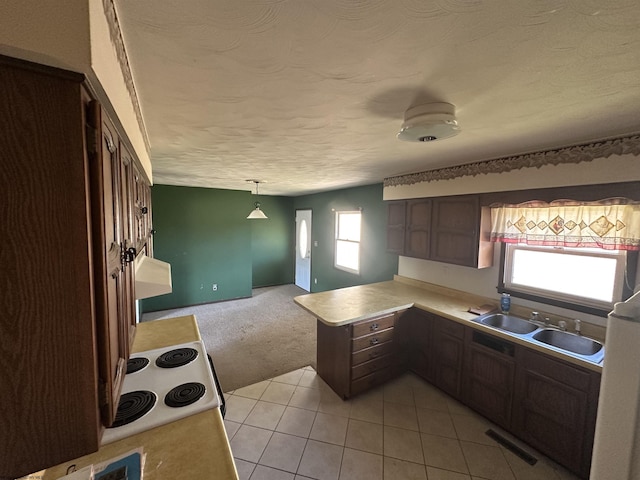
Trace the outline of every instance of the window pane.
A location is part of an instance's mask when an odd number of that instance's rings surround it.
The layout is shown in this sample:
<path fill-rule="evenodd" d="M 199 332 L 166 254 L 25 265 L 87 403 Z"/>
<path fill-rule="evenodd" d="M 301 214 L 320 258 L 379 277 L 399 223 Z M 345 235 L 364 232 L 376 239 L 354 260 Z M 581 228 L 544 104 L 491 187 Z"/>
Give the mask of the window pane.
<path fill-rule="evenodd" d="M 336 265 L 344 267 L 352 270 L 359 271 L 359 244 L 345 241 L 338 240 L 336 243 Z"/>
<path fill-rule="evenodd" d="M 338 213 L 338 238 L 344 240 L 349 240 L 359 242 L 360 240 L 360 225 L 361 215 L 358 211 L 357 213 Z"/>
<path fill-rule="evenodd" d="M 537 288 L 559 293 L 578 296 L 606 302 L 612 302 L 616 276 L 617 258 L 592 256 L 575 254 L 568 254 L 561 251 L 540 251 L 520 249 L 515 249 L 513 257 L 511 283 L 515 285 Z"/>
<path fill-rule="evenodd" d="M 299 237 L 298 241 L 299 243 L 299 254 L 301 259 L 307 258 L 307 252 L 309 251 L 308 240 L 309 242 L 307 231 L 307 224 L 305 219 L 302 219 L 300 226 Z"/>

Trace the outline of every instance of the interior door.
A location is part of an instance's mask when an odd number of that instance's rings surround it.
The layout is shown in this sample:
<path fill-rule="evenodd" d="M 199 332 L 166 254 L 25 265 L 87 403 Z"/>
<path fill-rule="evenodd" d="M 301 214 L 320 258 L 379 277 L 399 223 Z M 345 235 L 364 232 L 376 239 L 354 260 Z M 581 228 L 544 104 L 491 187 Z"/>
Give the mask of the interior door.
<path fill-rule="evenodd" d="M 311 265 L 311 236 L 312 214 L 312 210 L 296 210 L 296 251 L 295 274 L 295 284 L 306 291 L 310 291 Z"/>

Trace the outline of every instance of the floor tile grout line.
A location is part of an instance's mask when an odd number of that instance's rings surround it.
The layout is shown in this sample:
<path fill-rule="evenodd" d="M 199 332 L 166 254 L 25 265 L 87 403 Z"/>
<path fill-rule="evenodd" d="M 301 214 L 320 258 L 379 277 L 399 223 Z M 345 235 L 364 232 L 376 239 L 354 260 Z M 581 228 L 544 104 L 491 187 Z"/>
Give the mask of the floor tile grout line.
<path fill-rule="evenodd" d="M 257 399 L 245 397 L 256 402 L 242 422 L 236 422 L 234 419 L 229 421 L 240 425 L 239 429 L 243 425 L 249 426 L 270 432 L 269 442 L 275 432 L 297 437 L 305 440 L 305 446 L 303 450 L 304 451 L 309 443 L 311 431 L 309 432 L 309 436 L 305 437 L 284 432 L 277 432 L 277 427 L 282 419 L 283 413 L 278 420 L 278 423 L 274 429 L 253 426 L 245 423 L 246 419 L 251 415 L 259 401 L 276 405 L 281 405 L 285 407 L 285 409 L 290 406 L 302 410 L 310 411 L 314 412 L 314 417 L 312 423 L 312 429 L 319 413 L 346 419 L 347 423 L 347 434 L 348 432 L 348 427 L 352 420 L 374 425 L 381 425 L 383 430 L 382 447 L 382 453 L 380 456 L 382 457 L 383 473 L 384 471 L 385 462 L 396 457 L 388 456 L 384 454 L 384 445 L 385 447 L 384 432 L 385 423 L 384 416 L 384 407 L 385 403 L 405 405 L 407 404 L 404 402 L 397 402 L 386 400 L 384 400 L 384 394 L 382 397 L 383 419 L 382 424 L 368 420 L 362 420 L 352 417 L 352 408 L 347 415 L 343 415 L 327 412 L 320 412 L 320 403 L 314 408 L 306 408 L 295 405 L 291 405 L 291 396 L 287 404 L 273 402 Z M 427 407 L 419 407 L 415 402 L 416 387 L 412 386 L 411 390 L 414 401 L 412 407 L 416 415 L 416 419 L 418 423 L 418 430 L 417 432 L 420 439 L 420 445 L 422 449 L 423 459 L 424 463 L 422 465 L 425 469 L 425 474 L 426 472 L 427 464 L 424 455 L 424 445 L 422 439 L 422 435 L 430 435 L 438 437 L 452 439 L 444 435 L 435 435 L 430 433 L 424 432 L 420 429 L 420 423 L 417 417 L 418 409 L 423 409 L 430 410 L 441 413 L 447 413 L 453 421 L 453 416 L 468 416 L 463 413 L 456 410 L 457 406 L 450 401 L 447 402 L 447 406 L 448 412 L 441 412 L 440 410 Z M 453 422 L 453 427 L 456 437 L 455 439 L 462 450 L 464 460 L 468 471 L 467 475 L 471 475 L 467 456 L 462 448 L 462 442 L 487 447 L 498 447 L 502 454 L 502 457 L 507 464 L 512 474 L 516 479 L 517 477 L 516 472 L 513 466 L 509 463 L 504 450 L 502 450 L 498 444 L 492 444 L 471 440 L 462 440 L 460 437 L 460 428 Z M 343 445 L 317 440 L 313 441 L 335 446 L 343 448 L 340 467 L 340 471 L 344 461 L 345 449 L 348 448 L 365 453 L 380 455 L 373 452 L 352 447 L 347 447 L 346 442 L 346 432 L 345 435 L 345 440 Z M 563 478 L 560 471 L 553 462 L 550 465 L 554 473 L 557 478 Z M 302 475 L 298 472 L 302 458 L 301 455 L 295 475 Z M 414 463 L 397 457 L 397 460 L 404 462 Z M 442 469 L 443 470 L 458 473 L 454 470 Z M 491 423 L 485 420 L 486 425 L 492 425 Z M 404 430 L 411 432 L 411 429 L 404 428 Z M 322 393 L 322 389 L 316 387 L 316 390 L 320 390 Z M 264 449 L 260 456 L 264 455 Z M 247 462 L 252 463 L 243 459 L 239 459 Z M 254 464 L 254 471 L 256 466 L 258 464 Z M 400 427 L 394 427 L 396 428 L 403 429 Z M 229 396 L 233 396 L 232 392 Z M 266 464 L 262 466 L 268 467 Z"/>

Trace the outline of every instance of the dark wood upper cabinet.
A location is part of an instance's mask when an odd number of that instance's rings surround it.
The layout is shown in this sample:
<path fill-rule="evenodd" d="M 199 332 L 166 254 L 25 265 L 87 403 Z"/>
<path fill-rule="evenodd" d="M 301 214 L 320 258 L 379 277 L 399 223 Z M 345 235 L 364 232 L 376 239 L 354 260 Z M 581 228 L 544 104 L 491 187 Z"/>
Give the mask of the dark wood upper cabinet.
<path fill-rule="evenodd" d="M 387 251 L 391 253 L 404 254 L 406 215 L 406 201 L 395 201 L 393 202 L 389 202 L 387 210 Z"/>
<path fill-rule="evenodd" d="M 133 178 L 128 169 L 136 160 L 123 154 L 123 144 L 114 127 L 86 88 L 81 75 L 0 56 L 0 202 L 3 212 L 0 230 L 3 240 L 0 257 L 1 306 L 3 313 L 0 323 L 0 390 L 2 394 L 0 449 L 0 477 L 16 478 L 97 450 L 104 427 L 113 421 L 135 326 L 134 271 L 127 253 L 131 234 L 129 189 Z"/>
<path fill-rule="evenodd" d="M 404 255 L 412 257 L 428 259 L 430 250 L 431 226 L 431 216 L 432 204 L 431 199 L 420 199 L 418 200 L 408 200 L 406 207 L 406 221 L 405 244 Z"/>
<path fill-rule="evenodd" d="M 433 202 L 430 259 L 436 261 L 480 268 L 491 266 L 493 259 L 493 247 L 488 240 L 490 229 L 490 213 L 489 208 L 481 209 L 478 196 L 473 195 L 469 196 L 433 198 Z"/>
<path fill-rule="evenodd" d="M 493 260 L 493 245 L 488 241 L 490 225 L 490 212 L 488 208 L 481 208 L 479 196 L 475 195 L 452 196 L 389 202 L 388 206 L 387 247 L 389 252 L 411 257 L 478 268 L 491 267 Z M 404 248 L 400 249 L 402 240 L 404 240 Z M 404 206 L 404 222 L 402 218 Z"/>

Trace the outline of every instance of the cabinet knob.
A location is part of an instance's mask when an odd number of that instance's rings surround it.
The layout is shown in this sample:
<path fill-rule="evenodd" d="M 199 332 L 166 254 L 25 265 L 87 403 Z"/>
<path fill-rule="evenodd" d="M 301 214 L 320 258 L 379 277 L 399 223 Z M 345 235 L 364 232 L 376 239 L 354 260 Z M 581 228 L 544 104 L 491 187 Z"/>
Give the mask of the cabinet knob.
<path fill-rule="evenodd" d="M 143 215 L 148 213 L 148 207 L 144 206 L 141 208 L 141 212 Z"/>
<path fill-rule="evenodd" d="M 370 340 L 370 345 L 377 345 L 379 343 L 379 339 L 378 338 L 374 338 Z"/>
<path fill-rule="evenodd" d="M 123 266 L 134 261 L 137 254 L 136 248 L 132 247 L 130 247 L 123 251 L 122 258 L 122 260 Z"/>
<path fill-rule="evenodd" d="M 376 323 L 375 323 L 371 325 L 370 326 L 370 331 L 376 331 L 379 327 L 380 326 Z"/>

